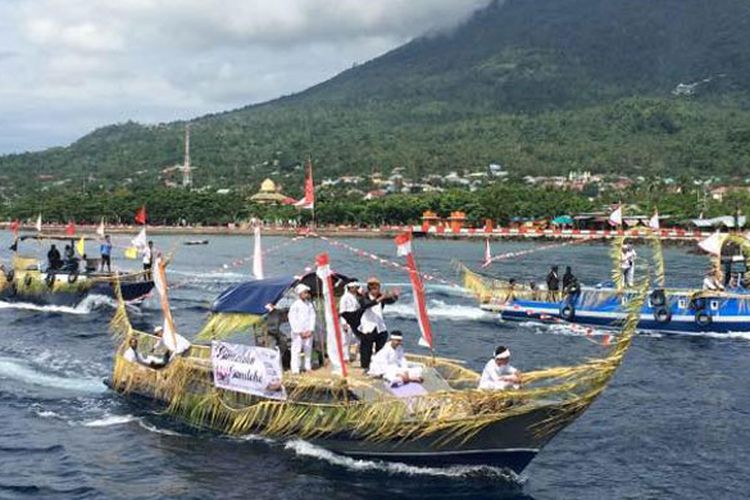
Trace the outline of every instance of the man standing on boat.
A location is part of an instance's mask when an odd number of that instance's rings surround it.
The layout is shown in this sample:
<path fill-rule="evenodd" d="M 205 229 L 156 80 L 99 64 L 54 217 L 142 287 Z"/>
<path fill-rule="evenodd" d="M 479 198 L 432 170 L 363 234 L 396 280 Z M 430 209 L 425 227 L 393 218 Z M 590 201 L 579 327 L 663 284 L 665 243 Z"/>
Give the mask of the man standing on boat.
<path fill-rule="evenodd" d="M 143 259 L 142 258 L 143 265 L 144 277 L 146 281 L 152 281 L 152 273 L 151 273 L 153 262 L 153 241 L 148 241 L 147 246 L 143 247 L 142 253 Z"/>
<path fill-rule="evenodd" d="M 521 374 L 517 369 L 510 365 L 510 350 L 504 346 L 498 346 L 495 351 L 494 358 L 487 362 L 481 376 L 478 388 L 481 390 L 505 390 L 510 388 L 519 389 L 521 382 Z"/>
<path fill-rule="evenodd" d="M 367 283 L 367 291 L 360 301 L 360 307 L 364 310 L 359 328 L 360 334 L 360 350 L 361 366 L 365 371 L 369 370 L 373 351 L 376 352 L 383 348 L 388 338 L 388 331 L 383 316 L 383 306 L 395 303 L 399 297 L 397 292 L 381 293 L 381 283 L 377 278 L 371 277 Z"/>
<path fill-rule="evenodd" d="M 108 273 L 111 273 L 111 254 L 113 245 L 112 245 L 110 236 L 106 234 L 104 241 L 100 246 L 100 257 L 101 255 L 100 269 L 103 273 L 105 265 L 106 264 Z"/>
<path fill-rule="evenodd" d="M 627 244 L 622 247 L 621 261 L 621 265 L 623 276 L 626 286 L 630 287 L 634 287 L 635 263 L 637 254 L 634 248 L 631 244 Z"/>
<path fill-rule="evenodd" d="M 559 269 L 557 265 L 552 265 L 546 279 L 548 294 L 548 302 L 559 302 L 559 287 L 560 289 Z"/>
<path fill-rule="evenodd" d="M 291 345 L 291 372 L 295 374 L 300 374 L 300 361 L 301 351 L 304 351 L 305 358 L 304 362 L 306 371 L 312 371 L 312 358 L 313 336 L 315 330 L 316 320 L 316 315 L 314 306 L 311 301 L 310 287 L 301 283 L 296 286 L 295 291 L 298 296 L 289 309 L 288 318 L 291 329 L 292 344 Z"/>
<path fill-rule="evenodd" d="M 368 373 L 368 375 L 382 377 L 392 386 L 399 386 L 411 382 L 423 382 L 423 376 L 422 367 L 418 365 L 410 365 L 406 360 L 403 348 L 403 336 L 401 332 L 396 330 L 390 335 L 390 340 L 383 348 L 378 351 L 372 359 L 372 365 Z"/>
<path fill-rule="evenodd" d="M 355 336 L 358 332 L 361 321 L 362 312 L 360 312 L 359 293 L 360 284 L 356 281 L 347 283 L 345 292 L 342 297 L 339 303 L 339 314 L 343 320 L 342 325 L 344 334 L 343 343 L 344 361 L 350 361 L 350 346 L 356 343 Z"/>

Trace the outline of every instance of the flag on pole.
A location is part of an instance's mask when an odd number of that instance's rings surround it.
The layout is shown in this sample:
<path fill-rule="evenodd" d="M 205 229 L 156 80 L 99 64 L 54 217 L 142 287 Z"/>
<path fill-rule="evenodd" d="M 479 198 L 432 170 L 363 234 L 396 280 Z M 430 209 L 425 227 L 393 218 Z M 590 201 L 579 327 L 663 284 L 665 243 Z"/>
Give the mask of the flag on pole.
<path fill-rule="evenodd" d="M 147 214 L 145 205 L 141 206 L 136 212 L 134 219 L 137 224 L 146 225 L 147 223 Z"/>
<path fill-rule="evenodd" d="M 484 268 L 488 267 L 491 264 L 492 260 L 490 242 L 489 238 L 485 238 L 485 245 L 484 260 L 482 266 Z"/>
<path fill-rule="evenodd" d="M 161 255 L 156 257 L 156 272 L 152 274 L 154 277 L 154 286 L 157 290 L 164 319 L 162 339 L 165 346 L 175 354 L 180 354 L 186 351 L 191 345 L 187 339 L 177 333 L 170 307 L 168 295 L 168 288 L 166 276 L 166 262 Z"/>
<path fill-rule="evenodd" d="M 76 233 L 76 227 L 74 223 L 75 222 L 70 221 L 67 225 L 65 229 L 65 232 L 66 236 L 74 236 Z"/>
<path fill-rule="evenodd" d="M 37 232 L 42 232 L 42 216 L 41 212 L 38 216 L 35 226 Z"/>
<path fill-rule="evenodd" d="M 313 172 L 311 160 L 307 160 L 305 168 L 305 176 L 304 197 L 295 204 L 296 208 L 314 210 L 315 194 L 313 176 Z"/>
<path fill-rule="evenodd" d="M 335 301 L 332 274 L 330 267 L 330 261 L 328 253 L 323 253 L 316 256 L 316 275 L 323 283 L 324 312 L 326 327 L 326 348 L 329 360 L 332 365 L 332 372 L 347 377 L 347 368 L 344 360 L 343 341 L 339 316 Z"/>
<path fill-rule="evenodd" d="M 76 245 L 75 245 L 77 253 L 81 256 L 85 255 L 85 238 L 82 236 L 76 243 Z"/>
<path fill-rule="evenodd" d="M 105 236 L 105 223 L 104 218 L 102 218 L 98 227 L 97 226 L 96 234 L 102 238 L 106 237 Z"/>
<path fill-rule="evenodd" d="M 698 246 L 705 251 L 710 254 L 720 256 L 724 240 L 726 239 L 727 235 L 721 233 L 717 229 L 717 231 L 707 238 L 698 243 Z"/>
<path fill-rule="evenodd" d="M 660 228 L 660 223 L 658 211 L 656 209 L 652 217 L 650 218 L 649 223 L 649 227 L 657 232 Z"/>
<path fill-rule="evenodd" d="M 9 226 L 10 231 L 16 235 L 18 234 L 20 228 L 20 224 L 18 220 L 12 220 Z"/>
<path fill-rule="evenodd" d="M 125 248 L 124 253 L 125 258 L 132 260 L 134 260 L 138 258 L 138 248 L 132 246 L 130 247 Z"/>
<path fill-rule="evenodd" d="M 132 246 L 139 250 L 140 250 L 148 246 L 148 240 L 145 226 L 139 233 L 136 237 L 131 240 Z"/>
<path fill-rule="evenodd" d="M 254 226 L 254 241 L 253 264 L 252 272 L 255 279 L 260 280 L 264 279 L 263 260 L 261 238 L 261 227 L 259 223 Z"/>
<path fill-rule="evenodd" d="M 401 234 L 394 239 L 397 246 L 397 255 L 406 257 L 408 269 L 414 297 L 414 304 L 421 334 L 419 344 L 425 347 L 433 348 L 433 342 L 431 326 L 427 312 L 424 286 L 416 264 L 411 245 L 412 237 L 411 233 L 407 232 Z"/>
<path fill-rule="evenodd" d="M 622 226 L 623 222 L 623 214 L 622 205 L 618 205 L 618 207 L 610 214 L 609 219 L 609 224 L 616 227 Z"/>

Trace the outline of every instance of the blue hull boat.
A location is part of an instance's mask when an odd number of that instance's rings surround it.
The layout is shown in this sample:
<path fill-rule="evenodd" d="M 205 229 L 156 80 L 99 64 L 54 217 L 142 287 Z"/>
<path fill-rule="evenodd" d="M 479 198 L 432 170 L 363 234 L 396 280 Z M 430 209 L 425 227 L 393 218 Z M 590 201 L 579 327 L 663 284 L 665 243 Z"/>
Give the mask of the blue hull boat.
<path fill-rule="evenodd" d="M 671 290 L 655 289 L 650 292 L 647 300 L 641 308 L 638 330 L 682 334 L 750 332 L 750 292 L 743 290 L 724 292 L 715 292 L 696 290 Z M 612 288 L 583 288 L 579 294 L 568 296 L 559 301 L 550 301 L 541 296 L 536 300 L 514 298 L 504 301 L 492 301 L 481 306 L 485 310 L 499 313 L 504 320 L 527 321 L 531 320 L 554 323 L 564 322 L 602 328 L 619 328 L 627 316 L 629 302 L 636 296 L 636 290 L 619 290 Z"/>

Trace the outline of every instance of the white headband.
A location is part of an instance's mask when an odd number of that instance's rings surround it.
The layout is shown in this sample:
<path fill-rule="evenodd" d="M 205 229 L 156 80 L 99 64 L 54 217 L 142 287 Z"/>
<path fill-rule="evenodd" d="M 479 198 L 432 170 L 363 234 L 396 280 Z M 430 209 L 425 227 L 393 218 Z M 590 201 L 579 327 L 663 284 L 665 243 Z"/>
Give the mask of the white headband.
<path fill-rule="evenodd" d="M 495 359 L 506 359 L 510 358 L 510 351 L 511 350 L 507 349 L 506 350 L 499 354 L 495 355 Z"/>

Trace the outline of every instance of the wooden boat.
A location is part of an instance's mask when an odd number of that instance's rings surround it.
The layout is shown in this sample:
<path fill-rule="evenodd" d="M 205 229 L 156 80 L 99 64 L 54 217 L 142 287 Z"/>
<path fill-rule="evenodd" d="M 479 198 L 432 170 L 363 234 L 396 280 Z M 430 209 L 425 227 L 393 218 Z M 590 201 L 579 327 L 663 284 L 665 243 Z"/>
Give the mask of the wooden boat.
<path fill-rule="evenodd" d="M 604 390 L 630 345 L 636 320 L 629 320 L 606 356 L 573 366 L 551 368 L 525 373 L 521 389 L 504 391 L 483 391 L 476 389 L 480 375 L 460 362 L 429 356 L 409 356 L 409 361 L 423 365 L 424 383 L 406 385 L 406 393 L 388 387 L 382 379 L 370 377 L 350 366 L 346 377 L 332 373 L 328 364 L 312 372 L 295 375 L 285 372 L 268 396 L 228 390 L 219 385 L 226 375 L 217 369 L 215 353 L 224 346 L 215 339 L 251 329 L 255 345 L 283 351 L 284 296 L 299 282 L 294 276 L 248 282 L 228 289 L 212 306 L 212 316 L 196 340 L 212 340 L 211 345 L 194 345 L 161 368 L 127 360 L 123 355 L 131 339 L 137 339 L 140 352 L 149 352 L 157 338 L 132 328 L 122 301 L 110 326 L 120 342 L 115 355 L 113 374 L 107 385 L 130 399 L 154 401 L 176 418 L 196 427 L 233 435 L 260 434 L 279 439 L 303 438 L 334 452 L 354 457 L 438 466 L 461 464 L 481 464 L 521 471 L 556 434 L 583 413 Z M 635 311 L 643 298 L 633 300 Z M 170 314 L 164 297 L 165 317 Z"/>
<path fill-rule="evenodd" d="M 184 242 L 183 244 L 187 246 L 192 246 L 207 245 L 209 244 L 209 240 L 205 239 L 201 240 L 189 240 Z"/>

